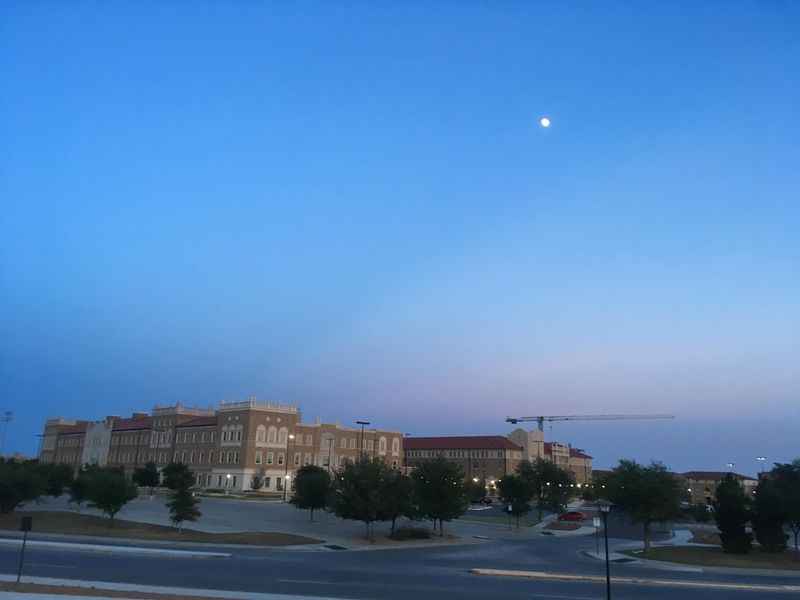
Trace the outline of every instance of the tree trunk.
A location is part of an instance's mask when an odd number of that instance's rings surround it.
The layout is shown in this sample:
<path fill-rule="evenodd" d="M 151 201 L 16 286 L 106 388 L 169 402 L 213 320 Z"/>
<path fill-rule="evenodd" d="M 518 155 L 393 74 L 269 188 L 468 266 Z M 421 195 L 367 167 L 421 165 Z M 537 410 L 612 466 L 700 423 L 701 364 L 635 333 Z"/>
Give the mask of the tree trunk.
<path fill-rule="evenodd" d="M 395 515 L 392 519 L 391 530 L 391 535 L 394 535 L 396 527 L 396 521 L 397 517 Z"/>
<path fill-rule="evenodd" d="M 314 510 L 312 507 L 310 510 L 310 521 L 313 522 L 313 516 Z"/>
<path fill-rule="evenodd" d="M 646 521 L 643 525 L 643 531 L 644 551 L 647 552 L 650 550 L 650 523 Z"/>
<path fill-rule="evenodd" d="M 800 554 L 798 548 L 798 537 L 800 534 L 800 529 L 795 528 L 793 531 L 794 535 L 795 557 L 796 560 L 800 560 Z"/>
<path fill-rule="evenodd" d="M 442 519 L 439 519 L 439 525 L 440 537 L 443 537 L 444 535 L 444 530 L 443 523 Z"/>

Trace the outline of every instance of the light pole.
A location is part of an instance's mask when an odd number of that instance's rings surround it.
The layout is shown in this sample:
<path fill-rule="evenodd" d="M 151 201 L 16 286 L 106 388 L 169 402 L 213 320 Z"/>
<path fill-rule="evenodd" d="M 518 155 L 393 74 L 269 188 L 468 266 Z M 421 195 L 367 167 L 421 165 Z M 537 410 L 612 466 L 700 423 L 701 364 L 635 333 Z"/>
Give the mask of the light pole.
<path fill-rule="evenodd" d="M 13 411 L 5 411 L 2 417 L 0 417 L 0 422 L 2 422 L 2 436 L 0 439 L 0 456 L 4 455 L 6 437 L 8 425 L 13 419 Z"/>
<path fill-rule="evenodd" d="M 362 459 L 364 456 L 364 430 L 365 426 L 370 425 L 369 421 L 356 420 L 356 424 L 361 426 L 360 440 L 359 455 Z"/>
<path fill-rule="evenodd" d="M 731 472 L 732 474 L 735 464 L 735 463 L 732 462 L 726 463 L 730 473 Z"/>
<path fill-rule="evenodd" d="M 286 503 L 287 490 L 289 479 L 288 471 L 289 453 L 290 442 L 292 442 L 295 438 L 294 434 L 289 434 L 288 437 L 286 455 L 284 462 L 285 469 L 283 487 L 283 502 Z"/>
<path fill-rule="evenodd" d="M 763 474 L 764 470 L 764 466 L 766 459 L 767 458 L 763 456 L 759 456 L 755 458 L 759 463 L 760 464 L 759 471 L 759 475 Z"/>
<path fill-rule="evenodd" d="M 231 475 L 229 472 L 227 475 L 226 473 L 226 488 L 225 493 L 226 495 L 229 494 L 230 485 Z"/>
<path fill-rule="evenodd" d="M 608 520 L 608 515 L 611 509 L 611 504 L 604 502 L 600 506 L 600 511 L 602 516 L 604 533 L 605 554 L 606 576 L 606 600 L 611 600 L 610 564 L 609 556 L 608 533 L 608 528 L 607 524 Z"/>

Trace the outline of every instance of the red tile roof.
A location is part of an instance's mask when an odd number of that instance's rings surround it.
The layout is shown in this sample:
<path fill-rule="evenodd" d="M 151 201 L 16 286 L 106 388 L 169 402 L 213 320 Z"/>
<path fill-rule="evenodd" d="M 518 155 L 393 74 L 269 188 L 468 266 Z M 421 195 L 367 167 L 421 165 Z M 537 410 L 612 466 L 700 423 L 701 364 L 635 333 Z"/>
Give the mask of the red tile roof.
<path fill-rule="evenodd" d="M 725 471 L 690 471 L 679 474 L 686 479 L 716 481 L 721 481 L 723 477 L 730 472 Z M 732 473 L 738 480 L 744 480 L 757 481 L 756 479 L 748 476 L 736 473 Z"/>
<path fill-rule="evenodd" d="M 521 450 L 523 449 L 503 436 L 452 436 L 450 437 L 408 437 L 404 439 L 403 444 L 405 450 L 434 450 L 457 449 L 498 449 Z"/>
<path fill-rule="evenodd" d="M 190 427 L 213 426 L 217 425 L 217 416 L 199 416 L 201 417 L 196 417 L 184 422 L 177 425 L 178 428 Z"/>
<path fill-rule="evenodd" d="M 142 418 L 137 418 L 115 419 L 113 426 L 113 431 L 126 431 L 147 429 L 151 429 L 153 420 L 150 416 Z"/>

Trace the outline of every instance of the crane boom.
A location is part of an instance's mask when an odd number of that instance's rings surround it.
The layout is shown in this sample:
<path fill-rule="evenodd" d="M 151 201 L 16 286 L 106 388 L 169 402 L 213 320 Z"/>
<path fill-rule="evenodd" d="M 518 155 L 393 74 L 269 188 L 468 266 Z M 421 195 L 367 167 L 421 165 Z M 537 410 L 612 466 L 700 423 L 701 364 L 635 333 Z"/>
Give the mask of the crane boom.
<path fill-rule="evenodd" d="M 517 418 L 507 417 L 506 422 L 514 424 L 525 422 L 537 422 L 540 431 L 544 431 L 544 423 L 555 421 L 578 421 L 576 420 L 591 421 L 620 420 L 640 420 L 663 419 L 674 419 L 675 415 L 659 414 L 645 414 L 641 415 L 621 414 L 609 414 L 605 415 L 562 415 L 540 416 L 517 417 Z"/>

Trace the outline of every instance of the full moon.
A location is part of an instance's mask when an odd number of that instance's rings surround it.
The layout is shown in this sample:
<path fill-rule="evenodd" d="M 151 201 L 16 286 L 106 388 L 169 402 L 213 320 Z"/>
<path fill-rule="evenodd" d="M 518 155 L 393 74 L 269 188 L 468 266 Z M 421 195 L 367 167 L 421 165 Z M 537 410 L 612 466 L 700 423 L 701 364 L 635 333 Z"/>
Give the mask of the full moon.
<path fill-rule="evenodd" d="M 545 117 L 541 117 L 539 121 L 540 125 L 544 128 L 548 128 L 550 126 L 551 122 L 549 118 Z"/>

